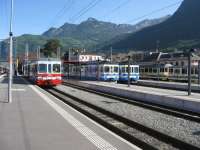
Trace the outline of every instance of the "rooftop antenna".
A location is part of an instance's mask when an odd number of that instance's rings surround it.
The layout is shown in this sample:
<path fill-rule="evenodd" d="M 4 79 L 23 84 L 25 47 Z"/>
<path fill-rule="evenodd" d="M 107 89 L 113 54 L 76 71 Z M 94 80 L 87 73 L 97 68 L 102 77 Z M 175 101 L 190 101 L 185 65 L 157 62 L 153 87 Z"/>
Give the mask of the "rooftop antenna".
<path fill-rule="evenodd" d="M 157 54 L 159 51 L 159 47 L 160 41 L 158 39 L 156 42 L 156 50 Z"/>

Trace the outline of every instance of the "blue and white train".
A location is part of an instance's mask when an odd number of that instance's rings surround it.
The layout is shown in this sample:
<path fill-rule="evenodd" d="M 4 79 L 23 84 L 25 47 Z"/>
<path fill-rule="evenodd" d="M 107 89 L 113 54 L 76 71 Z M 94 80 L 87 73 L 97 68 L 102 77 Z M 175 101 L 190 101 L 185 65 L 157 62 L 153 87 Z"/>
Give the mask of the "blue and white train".
<path fill-rule="evenodd" d="M 122 64 L 120 65 L 119 66 L 119 80 L 117 81 L 122 82 L 127 82 L 128 80 L 128 65 L 126 64 Z M 137 65 L 130 65 L 130 80 L 131 82 L 136 81 L 140 80 L 139 79 L 139 66 Z"/>
<path fill-rule="evenodd" d="M 104 63 L 99 63 L 95 62 L 97 63 L 91 63 L 78 65 L 74 65 L 70 67 L 70 77 L 75 77 L 88 80 L 93 80 L 108 81 L 127 82 L 128 80 L 128 65 L 126 64 L 122 64 Z M 139 66 L 137 65 L 130 65 L 130 81 L 138 81 L 139 79 Z"/>

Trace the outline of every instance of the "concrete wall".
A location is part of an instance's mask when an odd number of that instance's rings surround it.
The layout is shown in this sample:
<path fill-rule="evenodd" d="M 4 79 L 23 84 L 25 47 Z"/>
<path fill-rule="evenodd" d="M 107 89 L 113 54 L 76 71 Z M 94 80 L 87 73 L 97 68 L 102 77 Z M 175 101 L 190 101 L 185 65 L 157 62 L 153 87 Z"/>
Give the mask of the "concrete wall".
<path fill-rule="evenodd" d="M 107 93 L 114 94 L 116 95 L 125 97 L 130 98 L 135 100 L 149 102 L 161 105 L 168 106 L 179 109 L 186 110 L 194 112 L 200 113 L 200 102 L 178 98 L 171 97 L 167 96 L 152 94 L 130 90 L 126 90 L 118 88 L 111 87 L 85 83 L 81 82 L 77 82 L 74 84 L 84 87 Z M 75 83 L 72 81 L 67 81 L 70 82 L 73 84 Z"/>

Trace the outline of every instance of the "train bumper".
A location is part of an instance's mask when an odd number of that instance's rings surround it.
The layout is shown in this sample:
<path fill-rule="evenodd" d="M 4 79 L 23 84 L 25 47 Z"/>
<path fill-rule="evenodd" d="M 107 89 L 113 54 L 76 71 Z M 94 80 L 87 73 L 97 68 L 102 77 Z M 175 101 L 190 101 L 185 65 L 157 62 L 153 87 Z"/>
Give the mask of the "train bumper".
<path fill-rule="evenodd" d="M 62 84 L 62 80 L 36 80 L 36 84 L 40 86 L 55 86 L 61 84 Z"/>

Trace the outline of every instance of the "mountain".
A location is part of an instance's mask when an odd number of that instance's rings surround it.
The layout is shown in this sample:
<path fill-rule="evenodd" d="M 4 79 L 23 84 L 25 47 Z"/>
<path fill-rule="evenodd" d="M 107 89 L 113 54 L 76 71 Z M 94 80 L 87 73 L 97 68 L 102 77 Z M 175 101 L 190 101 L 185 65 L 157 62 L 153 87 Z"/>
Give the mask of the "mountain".
<path fill-rule="evenodd" d="M 65 50 L 69 48 L 85 48 L 91 50 L 91 51 L 97 48 L 102 46 L 105 43 L 109 41 L 115 41 L 127 35 L 128 34 L 138 31 L 146 27 L 151 26 L 157 24 L 165 20 L 170 17 L 168 16 L 162 18 L 149 20 L 145 20 L 135 25 L 123 24 L 117 24 L 109 22 L 100 21 L 94 18 L 89 18 L 85 21 L 84 21 L 79 24 L 74 24 L 66 23 L 60 27 L 58 28 L 53 28 L 53 27 L 48 30 L 41 35 L 37 35 L 25 34 L 21 36 L 15 38 L 17 42 L 16 41 L 15 46 L 17 49 L 18 53 L 24 53 L 26 42 L 27 44 L 28 42 L 30 51 L 35 51 L 38 47 L 39 46 L 43 46 L 49 38 L 50 39 L 56 38 L 60 40 L 62 46 L 63 46 L 62 50 Z"/>
<path fill-rule="evenodd" d="M 99 50 L 102 49 L 104 49 L 106 46 L 106 49 L 110 49 L 108 48 L 112 46 L 111 43 L 114 43 L 119 42 L 124 39 L 128 37 L 129 37 L 129 35 L 137 32 L 147 27 L 148 27 L 159 24 L 163 22 L 171 17 L 171 15 L 166 15 L 166 16 L 156 19 L 146 19 L 134 25 L 132 29 L 132 32 L 128 33 L 121 34 L 117 36 L 116 36 L 110 40 L 108 41 L 103 42 L 105 43 L 100 43 L 98 46 Z M 123 52 L 123 49 L 120 51 Z M 107 46 L 108 44 L 109 46 L 109 47 Z"/>
<path fill-rule="evenodd" d="M 152 49 L 152 50 L 156 48 L 156 41 L 159 41 L 159 46 L 162 50 L 163 49 L 171 50 L 176 48 L 181 49 L 185 49 L 193 47 L 200 47 L 200 20 L 199 18 L 200 14 L 200 10 L 199 8 L 200 4 L 200 0 L 184 0 L 177 11 L 170 18 L 163 22 L 159 24 L 149 27 L 146 28 L 135 33 L 130 34 L 121 40 L 109 45 L 105 46 L 105 49 L 111 46 L 115 49 L 120 50 L 128 50 L 132 49 L 143 50 L 148 50 Z"/>
<path fill-rule="evenodd" d="M 147 20 L 149 19 L 142 21 L 135 25 L 124 24 L 120 24 L 118 25 L 113 23 L 100 21 L 95 19 L 96 18 L 89 18 L 85 21 L 77 25 L 73 24 L 66 23 L 62 26 L 59 28 L 51 28 L 47 31 L 42 34 L 43 36 L 48 37 L 54 38 L 57 37 L 57 38 L 68 37 L 80 40 L 83 40 L 90 39 L 96 43 L 103 43 L 112 39 L 117 36 L 124 34 L 132 33 L 142 29 L 143 28 L 157 24 L 162 22 L 168 18 L 170 16 L 166 16 L 158 19 Z"/>

